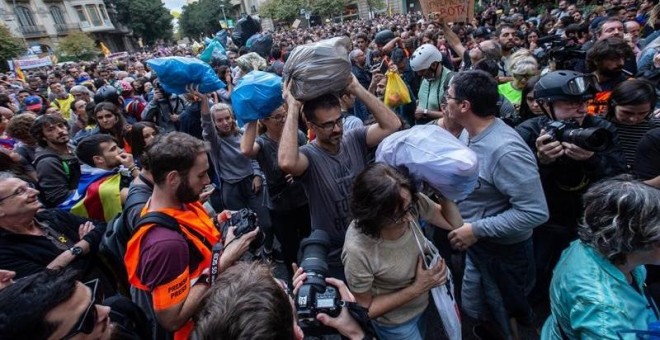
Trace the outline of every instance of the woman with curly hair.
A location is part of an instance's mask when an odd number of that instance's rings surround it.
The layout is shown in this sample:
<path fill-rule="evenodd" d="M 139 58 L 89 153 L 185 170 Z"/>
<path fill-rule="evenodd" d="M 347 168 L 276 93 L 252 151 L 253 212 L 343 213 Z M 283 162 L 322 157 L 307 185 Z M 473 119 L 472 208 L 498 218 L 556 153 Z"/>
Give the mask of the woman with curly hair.
<path fill-rule="evenodd" d="M 657 321 L 660 315 L 655 304 L 645 290 L 646 269 L 644 265 L 660 265 L 660 190 L 638 181 L 631 180 L 627 177 L 621 176 L 593 185 L 582 198 L 585 203 L 584 219 L 578 230 L 579 240 L 575 241 L 564 252 L 556 267 L 550 288 L 551 314 L 543 328 L 541 339 L 619 339 L 617 332 L 629 330 L 646 330 L 651 322 Z"/>
<path fill-rule="evenodd" d="M 353 220 L 347 231 L 342 256 L 347 284 L 359 304 L 369 309 L 369 316 L 379 339 L 424 339 L 424 312 L 429 304 L 429 290 L 446 281 L 446 264 L 440 260 L 436 266 L 427 269 L 421 256 L 420 246 L 426 249 L 434 248 L 421 231 L 419 225 L 420 219 L 447 230 L 451 230 L 462 225 L 462 220 L 455 204 L 449 200 L 442 200 L 442 206 L 434 202 L 425 195 L 417 192 L 410 180 L 393 168 L 383 163 L 374 163 L 357 176 L 353 185 L 350 207 Z"/>

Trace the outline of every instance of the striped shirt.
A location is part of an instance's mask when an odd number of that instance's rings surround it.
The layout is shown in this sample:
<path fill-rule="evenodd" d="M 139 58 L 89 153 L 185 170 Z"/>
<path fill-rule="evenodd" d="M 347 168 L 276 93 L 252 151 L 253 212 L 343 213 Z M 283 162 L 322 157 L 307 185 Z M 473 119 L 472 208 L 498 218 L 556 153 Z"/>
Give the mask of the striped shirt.
<path fill-rule="evenodd" d="M 642 123 L 634 125 L 625 125 L 613 120 L 612 122 L 615 126 L 617 130 L 617 134 L 621 148 L 622 147 L 626 160 L 628 172 L 632 170 L 638 143 L 646 132 L 656 127 L 660 127 L 660 119 L 652 118 L 652 119 L 643 121 Z"/>

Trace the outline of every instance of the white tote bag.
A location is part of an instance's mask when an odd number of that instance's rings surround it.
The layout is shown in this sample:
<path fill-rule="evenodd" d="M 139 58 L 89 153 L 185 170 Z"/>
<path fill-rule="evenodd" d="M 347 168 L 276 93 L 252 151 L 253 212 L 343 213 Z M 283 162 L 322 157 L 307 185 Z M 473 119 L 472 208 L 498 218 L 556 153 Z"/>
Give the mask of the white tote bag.
<path fill-rule="evenodd" d="M 436 308 L 439 314 L 447 336 L 451 340 L 462 340 L 462 335 L 460 313 L 456 300 L 454 292 L 453 277 L 452 279 L 451 271 L 447 270 L 447 280 L 442 286 L 431 288 L 431 294 L 435 303 Z M 437 249 L 424 235 L 418 225 L 417 221 L 413 221 L 412 231 L 421 254 L 425 262 L 426 268 L 431 268 L 436 265 L 441 258 Z"/>

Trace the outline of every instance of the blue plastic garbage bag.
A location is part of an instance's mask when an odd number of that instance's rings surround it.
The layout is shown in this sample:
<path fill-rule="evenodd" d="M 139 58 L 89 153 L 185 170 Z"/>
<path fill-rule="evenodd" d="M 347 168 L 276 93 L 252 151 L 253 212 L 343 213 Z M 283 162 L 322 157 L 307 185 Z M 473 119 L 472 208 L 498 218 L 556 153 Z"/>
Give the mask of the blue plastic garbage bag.
<path fill-rule="evenodd" d="M 226 30 L 222 29 L 223 30 L 218 31 L 215 36 L 215 40 L 217 40 L 222 46 L 226 48 L 227 44 L 228 33 Z"/>
<path fill-rule="evenodd" d="M 447 131 L 435 125 L 418 125 L 406 130 L 394 133 L 383 140 L 376 151 L 376 161 L 386 163 L 396 168 L 403 168 L 416 183 L 425 182 L 446 197 L 452 200 L 460 200 L 466 198 L 476 187 L 478 180 L 478 162 L 476 154 L 460 141 Z"/>
<path fill-rule="evenodd" d="M 219 79 L 213 69 L 207 64 L 200 60 L 195 58 L 179 57 L 163 57 L 146 61 L 149 67 L 155 71 L 164 90 L 170 93 L 179 94 L 186 93 L 186 86 L 189 84 L 199 85 L 199 91 L 202 93 L 209 93 L 220 89 L 226 87 L 226 84 Z"/>
<path fill-rule="evenodd" d="M 260 119 L 267 118 L 272 112 L 283 104 L 282 93 L 282 78 L 272 73 L 260 71 L 251 71 L 241 77 L 237 85 L 232 92 L 231 96 L 231 100 L 238 124 L 241 126 L 248 122 L 254 121 Z"/>
<path fill-rule="evenodd" d="M 208 63 L 209 62 L 214 58 L 212 57 L 218 57 L 222 55 L 225 55 L 225 49 L 219 41 L 215 39 L 213 39 L 202 53 L 201 52 L 200 59 L 203 61 Z"/>

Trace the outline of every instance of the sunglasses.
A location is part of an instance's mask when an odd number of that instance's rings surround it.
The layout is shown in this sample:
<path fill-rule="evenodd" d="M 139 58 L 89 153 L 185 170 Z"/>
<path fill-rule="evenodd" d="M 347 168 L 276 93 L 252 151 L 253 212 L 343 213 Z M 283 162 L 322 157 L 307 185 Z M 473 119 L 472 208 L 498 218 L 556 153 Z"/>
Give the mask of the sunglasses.
<path fill-rule="evenodd" d="M 89 334 L 93 332 L 98 317 L 97 313 L 97 309 L 95 305 L 97 288 L 98 288 L 99 279 L 96 279 L 83 284 L 89 288 L 90 288 L 92 296 L 90 303 L 87 307 L 84 313 L 81 315 L 76 324 L 67 335 L 66 335 L 60 340 L 66 340 L 70 339 L 80 333 Z"/>

